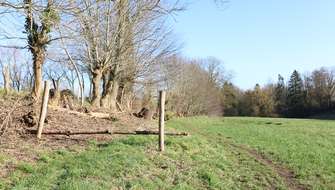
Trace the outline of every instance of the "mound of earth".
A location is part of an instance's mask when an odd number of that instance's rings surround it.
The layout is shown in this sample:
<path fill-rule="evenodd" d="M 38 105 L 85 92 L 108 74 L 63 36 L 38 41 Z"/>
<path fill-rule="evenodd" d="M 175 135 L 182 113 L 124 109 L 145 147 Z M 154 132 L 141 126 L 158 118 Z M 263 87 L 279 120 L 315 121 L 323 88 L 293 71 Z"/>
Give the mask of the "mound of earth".
<path fill-rule="evenodd" d="M 36 159 L 39 152 L 56 149 L 65 148 L 70 148 L 74 146 L 84 148 L 89 141 L 109 141 L 120 136 L 117 135 L 76 135 L 72 136 L 60 135 L 42 135 L 42 139 L 38 140 L 35 135 L 30 132 L 37 129 L 37 124 L 40 108 L 38 104 L 34 106 L 29 98 L 15 97 L 9 97 L 0 99 L 0 154 L 3 155 L 13 157 L 18 160 L 30 161 Z M 80 132 L 84 131 L 88 132 L 101 131 L 105 130 L 123 132 L 130 132 L 142 130 L 148 130 L 157 131 L 157 126 L 156 121 L 150 121 L 134 117 L 131 113 L 123 112 L 110 114 L 105 110 L 95 110 L 91 111 L 78 107 L 73 110 L 49 106 L 46 120 L 43 132 L 67 131 L 76 132 Z"/>

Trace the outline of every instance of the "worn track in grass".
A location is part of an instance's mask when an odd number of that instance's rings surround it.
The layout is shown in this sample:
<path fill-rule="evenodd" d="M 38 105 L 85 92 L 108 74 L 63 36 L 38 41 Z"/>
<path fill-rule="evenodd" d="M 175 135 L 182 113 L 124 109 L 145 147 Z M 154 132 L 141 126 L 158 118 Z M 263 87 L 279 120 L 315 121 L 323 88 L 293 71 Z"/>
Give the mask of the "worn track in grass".
<path fill-rule="evenodd" d="M 306 190 L 310 189 L 309 187 L 300 183 L 296 177 L 295 173 L 287 167 L 283 165 L 274 162 L 270 159 L 268 158 L 264 155 L 260 153 L 256 150 L 250 148 L 243 145 L 236 144 L 226 138 L 224 140 L 226 144 L 233 148 L 234 148 L 247 154 L 258 162 L 267 167 L 277 174 L 284 182 L 287 188 L 293 190 Z M 270 188 L 273 189 L 277 189 L 274 187 Z"/>

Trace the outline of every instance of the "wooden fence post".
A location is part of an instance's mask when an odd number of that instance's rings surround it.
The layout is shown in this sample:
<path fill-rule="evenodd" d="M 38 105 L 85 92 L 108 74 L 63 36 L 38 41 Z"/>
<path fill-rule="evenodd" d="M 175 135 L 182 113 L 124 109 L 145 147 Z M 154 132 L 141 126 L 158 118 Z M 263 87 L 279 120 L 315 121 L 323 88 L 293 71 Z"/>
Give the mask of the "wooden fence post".
<path fill-rule="evenodd" d="M 41 108 L 39 120 L 38 126 L 37 137 L 39 139 L 41 139 L 42 131 L 43 131 L 43 127 L 47 113 L 47 109 L 49 96 L 49 81 L 45 81 L 44 87 L 43 98 Z"/>
<path fill-rule="evenodd" d="M 165 91 L 159 91 L 159 99 L 158 103 L 159 107 L 159 148 L 162 153 L 165 149 L 164 140 L 165 131 L 164 130 L 164 126 L 165 106 Z"/>

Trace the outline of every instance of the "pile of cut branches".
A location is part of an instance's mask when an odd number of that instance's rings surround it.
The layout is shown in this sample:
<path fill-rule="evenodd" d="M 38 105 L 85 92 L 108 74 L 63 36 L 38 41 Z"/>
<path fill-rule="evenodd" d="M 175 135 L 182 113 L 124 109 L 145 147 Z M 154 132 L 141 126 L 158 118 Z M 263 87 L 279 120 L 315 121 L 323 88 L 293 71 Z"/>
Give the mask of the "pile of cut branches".
<path fill-rule="evenodd" d="M 21 103 L 24 98 L 18 98 L 10 107 L 10 108 L 5 111 L 1 113 L 0 114 L 0 137 L 4 135 L 9 127 L 12 125 L 13 119 L 13 115 L 15 111 L 19 109 L 19 108 L 23 106 Z"/>

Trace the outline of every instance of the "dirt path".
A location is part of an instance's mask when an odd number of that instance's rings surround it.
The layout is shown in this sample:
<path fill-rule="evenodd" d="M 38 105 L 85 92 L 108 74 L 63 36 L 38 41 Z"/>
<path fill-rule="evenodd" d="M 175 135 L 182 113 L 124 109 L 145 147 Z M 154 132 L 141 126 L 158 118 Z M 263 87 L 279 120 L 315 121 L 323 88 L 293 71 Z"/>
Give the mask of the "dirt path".
<path fill-rule="evenodd" d="M 254 150 L 242 145 L 238 145 L 234 143 L 229 140 L 225 140 L 227 144 L 241 151 L 245 152 L 251 157 L 255 159 L 256 161 L 269 168 L 282 178 L 287 188 L 293 190 L 306 190 L 311 189 L 306 186 L 300 183 L 296 177 L 295 176 L 294 172 L 288 168 L 282 165 L 275 163 L 270 159 L 259 153 L 258 151 Z M 274 186 L 273 189 L 277 189 Z"/>

